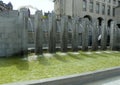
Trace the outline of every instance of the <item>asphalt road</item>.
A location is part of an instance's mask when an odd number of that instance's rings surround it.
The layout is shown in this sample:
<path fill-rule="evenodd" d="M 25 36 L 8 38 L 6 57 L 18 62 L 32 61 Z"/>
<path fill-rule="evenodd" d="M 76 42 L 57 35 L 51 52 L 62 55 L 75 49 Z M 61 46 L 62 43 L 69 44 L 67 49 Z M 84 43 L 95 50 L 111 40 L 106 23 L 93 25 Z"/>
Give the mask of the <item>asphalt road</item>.
<path fill-rule="evenodd" d="M 84 85 L 120 85 L 120 76 L 116 76 L 116 77 L 109 78 L 107 79 L 101 80 L 87 84 Z"/>

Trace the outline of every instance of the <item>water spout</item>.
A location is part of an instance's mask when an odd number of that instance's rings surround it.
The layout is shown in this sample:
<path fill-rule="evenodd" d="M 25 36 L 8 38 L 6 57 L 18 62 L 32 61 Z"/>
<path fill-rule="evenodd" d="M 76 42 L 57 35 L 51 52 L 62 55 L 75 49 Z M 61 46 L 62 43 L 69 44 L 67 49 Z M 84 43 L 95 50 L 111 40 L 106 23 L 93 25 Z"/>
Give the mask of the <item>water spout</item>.
<path fill-rule="evenodd" d="M 35 46 L 35 32 L 33 24 L 31 18 L 28 18 L 29 28 L 30 32 L 31 30 L 32 36 L 33 43 Z M 35 51 L 35 50 L 34 49 L 34 51 Z"/>

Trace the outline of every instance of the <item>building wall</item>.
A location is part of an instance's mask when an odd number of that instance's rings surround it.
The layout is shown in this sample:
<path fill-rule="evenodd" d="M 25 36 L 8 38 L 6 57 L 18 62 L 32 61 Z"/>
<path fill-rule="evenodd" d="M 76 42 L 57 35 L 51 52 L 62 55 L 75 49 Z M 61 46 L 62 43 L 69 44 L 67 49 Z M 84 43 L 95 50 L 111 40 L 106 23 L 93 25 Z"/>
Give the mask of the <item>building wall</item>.
<path fill-rule="evenodd" d="M 120 24 L 120 6 L 118 7 L 116 7 L 115 12 L 117 23 Z"/>
<path fill-rule="evenodd" d="M 87 15 L 89 15 L 91 18 L 93 22 L 95 18 L 96 19 L 100 17 L 101 18 L 106 21 L 107 24 L 107 21 L 111 20 L 115 20 L 116 19 L 114 15 L 113 14 L 113 8 L 117 6 L 118 6 L 118 0 L 115 0 L 115 3 L 114 0 L 85 0 L 87 4 L 86 7 L 87 5 L 86 11 L 83 11 L 83 0 L 54 0 L 55 4 L 54 7 L 55 5 L 55 12 L 59 17 L 59 15 L 63 15 L 76 16 L 83 17 Z M 90 12 L 90 1 L 94 2 L 93 3 L 93 12 Z M 100 10 L 99 13 L 96 13 L 96 7 L 97 5 L 95 4 L 99 3 L 100 7 L 99 5 L 100 8 L 98 9 Z M 105 14 L 102 14 L 102 7 L 103 3 L 105 6 Z M 108 15 L 108 6 L 110 6 L 110 15 Z M 62 12 L 60 11 L 61 9 L 62 11 Z"/>
<path fill-rule="evenodd" d="M 65 7 L 65 14 L 68 15 L 72 16 L 73 13 L 72 6 L 71 6 L 73 1 L 71 0 L 65 0 L 65 3 L 69 3 L 70 4 L 66 4 Z"/>

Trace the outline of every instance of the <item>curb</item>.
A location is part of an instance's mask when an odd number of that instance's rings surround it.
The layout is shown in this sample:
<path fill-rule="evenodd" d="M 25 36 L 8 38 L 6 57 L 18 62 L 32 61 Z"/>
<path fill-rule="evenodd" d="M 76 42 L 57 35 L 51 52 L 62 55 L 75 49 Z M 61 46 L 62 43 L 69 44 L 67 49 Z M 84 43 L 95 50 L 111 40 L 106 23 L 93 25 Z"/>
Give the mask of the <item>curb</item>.
<path fill-rule="evenodd" d="M 120 65 L 119 67 L 115 67 L 102 70 L 91 72 L 81 74 L 77 74 L 68 76 L 59 77 L 46 79 L 38 80 L 29 81 L 25 82 L 21 82 L 8 84 L 2 84 L 5 85 L 84 85 L 86 83 L 94 82 L 95 81 L 108 78 L 111 77 L 117 76 L 120 75 Z"/>

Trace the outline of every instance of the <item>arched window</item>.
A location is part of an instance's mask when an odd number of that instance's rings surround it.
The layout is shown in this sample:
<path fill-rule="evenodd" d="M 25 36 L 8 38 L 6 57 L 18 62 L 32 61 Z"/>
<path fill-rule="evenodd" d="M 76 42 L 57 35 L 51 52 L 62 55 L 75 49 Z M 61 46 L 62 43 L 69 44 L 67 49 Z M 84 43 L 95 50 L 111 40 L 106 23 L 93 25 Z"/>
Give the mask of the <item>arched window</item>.
<path fill-rule="evenodd" d="M 91 20 L 92 22 L 92 17 L 89 15 L 85 15 L 84 18 L 88 18 L 90 22 Z"/>

